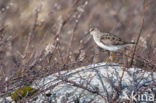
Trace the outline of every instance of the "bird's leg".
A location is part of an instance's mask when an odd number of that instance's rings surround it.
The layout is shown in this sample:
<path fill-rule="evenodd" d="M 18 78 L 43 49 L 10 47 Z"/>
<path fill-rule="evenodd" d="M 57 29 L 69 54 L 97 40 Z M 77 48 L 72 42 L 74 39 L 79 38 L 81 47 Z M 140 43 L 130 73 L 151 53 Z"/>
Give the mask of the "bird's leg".
<path fill-rule="evenodd" d="M 108 56 L 105 61 L 107 63 L 108 63 L 110 56 L 110 51 L 108 51 Z"/>
<path fill-rule="evenodd" d="M 112 52 L 111 53 L 111 65 L 113 62 L 115 54 Z"/>

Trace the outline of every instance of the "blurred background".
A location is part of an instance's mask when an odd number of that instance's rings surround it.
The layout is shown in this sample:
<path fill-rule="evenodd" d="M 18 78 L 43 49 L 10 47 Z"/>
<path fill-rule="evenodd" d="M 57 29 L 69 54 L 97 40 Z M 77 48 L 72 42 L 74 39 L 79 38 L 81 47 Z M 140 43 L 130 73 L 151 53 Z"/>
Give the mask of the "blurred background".
<path fill-rule="evenodd" d="M 82 66 L 94 63 L 103 62 L 108 55 L 106 51 L 101 49 L 97 47 L 92 38 L 88 33 L 89 27 L 91 26 L 95 26 L 104 32 L 109 32 L 120 37 L 126 41 L 135 41 L 140 31 L 142 23 L 143 12 L 145 0 L 78 0 L 0 0 L 0 82 L 5 84 L 0 87 L 6 86 L 5 82 L 7 81 L 7 85 L 14 84 L 13 80 L 17 81 L 22 80 L 17 84 L 23 85 L 30 84 L 33 80 L 50 74 L 61 70 L 72 69 Z M 141 35 L 138 46 L 136 51 L 135 66 L 140 67 L 144 69 L 148 69 L 153 68 L 146 64 L 145 60 L 152 64 L 156 64 L 156 29 L 155 31 L 156 23 L 156 0 L 149 0 L 149 2 L 144 15 L 144 25 L 142 29 Z M 122 64 L 124 62 L 123 57 L 123 52 L 129 56 L 132 51 L 134 47 L 129 47 L 128 50 L 121 50 L 115 58 L 114 62 Z"/>

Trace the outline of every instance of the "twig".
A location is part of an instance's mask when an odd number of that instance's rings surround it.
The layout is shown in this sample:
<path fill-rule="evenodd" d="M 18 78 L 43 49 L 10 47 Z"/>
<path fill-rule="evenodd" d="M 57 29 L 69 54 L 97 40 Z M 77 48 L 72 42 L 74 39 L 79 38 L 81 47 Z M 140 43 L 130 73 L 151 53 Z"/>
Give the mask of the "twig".
<path fill-rule="evenodd" d="M 109 95 L 109 94 L 105 86 L 104 85 L 102 78 L 98 70 L 94 68 L 93 68 L 97 74 L 100 81 L 102 85 L 103 89 L 106 94 L 107 98 L 104 100 L 108 101 Z"/>
<path fill-rule="evenodd" d="M 155 81 L 143 89 L 140 90 L 139 94 L 143 94 L 146 90 L 154 86 L 156 86 L 156 81 Z"/>
<path fill-rule="evenodd" d="M 104 96 L 99 93 L 92 90 L 86 87 L 75 82 L 70 80 L 66 80 L 68 79 L 61 77 L 57 77 L 60 79 L 65 82 L 72 84 L 72 86 L 73 86 L 84 89 L 85 90 L 86 90 L 91 93 L 96 94 L 100 96 L 101 96 L 101 97 L 106 99 Z"/>
<path fill-rule="evenodd" d="M 144 17 L 146 9 L 148 5 L 149 0 L 145 0 L 144 9 L 143 10 L 142 23 L 139 34 L 138 34 L 136 42 L 133 53 L 132 54 L 132 59 L 131 59 L 129 67 L 131 67 L 133 64 L 134 57 L 136 52 L 136 49 L 140 39 L 141 34 L 143 29 L 144 23 Z"/>
<path fill-rule="evenodd" d="M 76 30 L 81 16 L 82 16 L 83 12 L 81 11 L 77 17 L 75 21 L 75 23 L 74 27 L 72 31 L 72 35 L 70 39 L 69 46 L 68 44 L 67 50 L 66 63 L 68 62 L 69 58 L 69 54 L 73 40 L 74 35 Z M 85 1 L 84 5 L 83 5 L 82 9 L 84 9 L 88 3 L 88 1 Z"/>
<path fill-rule="evenodd" d="M 118 89 L 121 90 L 120 86 L 125 72 L 126 68 L 125 66 L 123 69 L 123 70 L 122 74 L 118 83 Z"/>
<path fill-rule="evenodd" d="M 24 56 L 26 56 L 27 51 L 31 41 L 31 38 L 36 27 L 37 22 L 38 18 L 39 11 L 37 10 L 36 9 L 34 22 L 30 31 L 28 35 L 28 38 L 27 42 L 24 53 Z"/>

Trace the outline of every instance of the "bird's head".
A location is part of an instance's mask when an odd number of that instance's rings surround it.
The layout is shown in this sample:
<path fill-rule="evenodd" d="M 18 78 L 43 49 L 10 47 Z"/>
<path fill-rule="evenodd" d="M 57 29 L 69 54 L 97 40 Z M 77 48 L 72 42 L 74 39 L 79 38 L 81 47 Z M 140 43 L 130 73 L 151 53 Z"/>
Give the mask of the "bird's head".
<path fill-rule="evenodd" d="M 89 29 L 89 33 L 92 35 L 96 32 L 100 31 L 95 27 L 92 27 Z"/>

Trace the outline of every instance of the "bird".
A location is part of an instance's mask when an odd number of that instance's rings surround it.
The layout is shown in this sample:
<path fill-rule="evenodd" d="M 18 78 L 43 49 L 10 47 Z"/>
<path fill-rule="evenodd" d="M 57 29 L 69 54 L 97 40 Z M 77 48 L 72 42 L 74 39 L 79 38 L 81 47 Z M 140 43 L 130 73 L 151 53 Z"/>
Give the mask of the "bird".
<path fill-rule="evenodd" d="M 109 55 L 106 59 L 106 62 L 108 62 L 111 55 L 112 59 L 111 57 L 111 64 L 113 61 L 114 53 L 112 52 L 115 52 L 119 50 L 132 44 L 135 44 L 135 42 L 127 42 L 123 40 L 117 36 L 112 34 L 113 33 L 108 33 L 102 32 L 97 28 L 95 27 L 93 27 L 89 29 L 89 33 L 92 35 L 95 42 L 100 48 L 104 49 L 109 51 Z"/>

